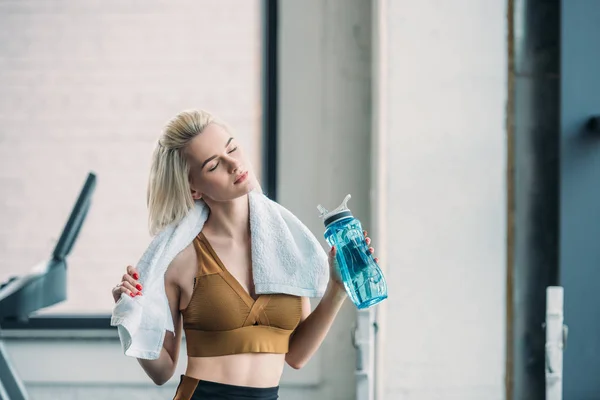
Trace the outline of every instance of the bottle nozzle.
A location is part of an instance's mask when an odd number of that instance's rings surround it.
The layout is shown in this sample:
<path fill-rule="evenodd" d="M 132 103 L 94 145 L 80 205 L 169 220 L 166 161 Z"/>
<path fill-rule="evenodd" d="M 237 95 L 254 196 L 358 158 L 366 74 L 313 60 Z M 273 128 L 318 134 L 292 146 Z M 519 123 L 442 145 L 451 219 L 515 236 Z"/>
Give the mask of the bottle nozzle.
<path fill-rule="evenodd" d="M 320 218 L 324 218 L 324 217 L 329 211 L 324 207 L 320 204 L 317 207 L 317 208 L 320 213 Z"/>
<path fill-rule="evenodd" d="M 350 199 L 351 199 L 351 195 L 349 193 L 344 199 L 342 203 L 339 208 L 344 209 L 348 209 L 347 204 Z"/>
<path fill-rule="evenodd" d="M 349 193 L 344 199 L 342 203 L 335 209 L 331 212 L 341 212 L 347 210 L 348 210 L 347 204 L 351 197 L 351 196 Z"/>
<path fill-rule="evenodd" d="M 345 213 L 351 215 L 349 210 L 347 206 L 348 201 L 350 200 L 351 196 L 350 194 L 347 194 L 343 201 L 338 207 L 331 211 L 328 210 L 320 204 L 316 207 L 320 213 L 320 216 L 326 223 L 328 219 L 330 219 L 333 215 L 337 215 Z"/>

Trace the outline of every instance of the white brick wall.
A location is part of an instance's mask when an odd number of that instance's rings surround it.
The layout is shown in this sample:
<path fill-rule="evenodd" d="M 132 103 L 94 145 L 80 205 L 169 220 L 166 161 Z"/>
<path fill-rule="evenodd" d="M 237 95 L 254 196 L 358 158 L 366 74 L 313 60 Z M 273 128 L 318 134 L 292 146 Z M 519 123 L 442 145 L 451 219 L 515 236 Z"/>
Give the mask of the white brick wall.
<path fill-rule="evenodd" d="M 0 279 L 23 272 L 48 256 L 89 170 L 98 173 L 98 183 L 93 205 L 69 263 L 69 300 L 50 311 L 81 312 L 109 312 L 112 306 L 110 289 L 119 279 L 127 263 L 135 263 L 148 242 L 145 195 L 151 151 L 165 121 L 182 109 L 196 107 L 212 110 L 231 124 L 248 147 L 256 168 L 260 168 L 259 145 L 261 111 L 260 100 L 261 33 L 259 0 L 177 1 L 143 0 L 77 1 L 0 1 L 0 185 L 2 192 L 0 207 Z"/>
<path fill-rule="evenodd" d="M 434 1 L 380 0 L 386 10 L 383 15 L 387 79 L 379 83 L 382 92 L 379 100 L 383 107 L 385 145 L 383 157 L 387 174 L 386 183 L 379 195 L 386 197 L 385 224 L 387 270 L 390 298 L 383 306 L 384 315 L 383 342 L 381 353 L 382 394 L 385 400 L 499 400 L 504 398 L 505 345 L 506 169 L 505 107 L 507 88 L 506 2 L 467 0 L 447 2 Z"/>

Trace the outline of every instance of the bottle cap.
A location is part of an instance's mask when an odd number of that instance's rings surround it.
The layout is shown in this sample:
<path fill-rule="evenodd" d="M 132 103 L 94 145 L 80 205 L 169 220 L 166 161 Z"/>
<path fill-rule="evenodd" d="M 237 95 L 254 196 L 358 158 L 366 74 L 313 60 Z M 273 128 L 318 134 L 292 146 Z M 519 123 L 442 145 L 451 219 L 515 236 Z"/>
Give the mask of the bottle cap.
<path fill-rule="evenodd" d="M 348 194 L 340 205 L 336 209 L 329 211 L 320 204 L 317 207 L 320 213 L 320 218 L 322 218 L 325 226 L 326 227 L 335 222 L 342 219 L 347 218 L 353 217 L 353 216 L 350 210 L 347 206 L 347 203 L 351 196 L 352 195 Z"/>

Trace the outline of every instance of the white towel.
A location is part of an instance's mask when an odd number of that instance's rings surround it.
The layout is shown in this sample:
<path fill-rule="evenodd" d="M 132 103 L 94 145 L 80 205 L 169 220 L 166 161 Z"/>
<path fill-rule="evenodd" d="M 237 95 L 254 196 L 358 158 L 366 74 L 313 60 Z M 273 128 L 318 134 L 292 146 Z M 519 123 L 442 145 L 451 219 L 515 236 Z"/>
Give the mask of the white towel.
<path fill-rule="evenodd" d="M 254 191 L 249 194 L 249 204 L 253 275 L 256 294 L 279 293 L 310 297 L 320 297 L 324 294 L 329 278 L 327 255 L 314 235 L 290 211 L 258 192 Z M 176 255 L 189 245 L 201 230 L 210 213 L 204 201 L 197 201 L 186 217 L 178 223 L 169 225 L 156 235 L 136 266 L 140 274 L 140 282 L 144 288 L 142 296 L 131 297 L 123 294 L 114 307 L 110 324 L 117 327 L 124 353 L 129 356 L 146 359 L 157 359 L 161 351 L 166 331 L 175 331 L 165 291 L 164 276 L 167 268 Z"/>

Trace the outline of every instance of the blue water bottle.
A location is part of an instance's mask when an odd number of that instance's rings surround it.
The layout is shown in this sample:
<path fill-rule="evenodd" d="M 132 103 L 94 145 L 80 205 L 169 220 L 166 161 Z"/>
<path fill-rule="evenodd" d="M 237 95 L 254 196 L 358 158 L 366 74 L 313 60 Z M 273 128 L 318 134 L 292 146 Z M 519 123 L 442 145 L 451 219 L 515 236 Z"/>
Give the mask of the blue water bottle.
<path fill-rule="evenodd" d="M 330 212 L 321 205 L 317 206 L 326 229 L 324 235 L 329 244 L 336 247 L 336 258 L 340 275 L 349 296 L 358 309 L 364 309 L 376 304 L 387 298 L 387 287 L 383 273 L 375 261 L 373 255 L 369 252 L 360 221 L 354 218 L 346 203 L 352 197 L 348 194 L 340 206 Z"/>

